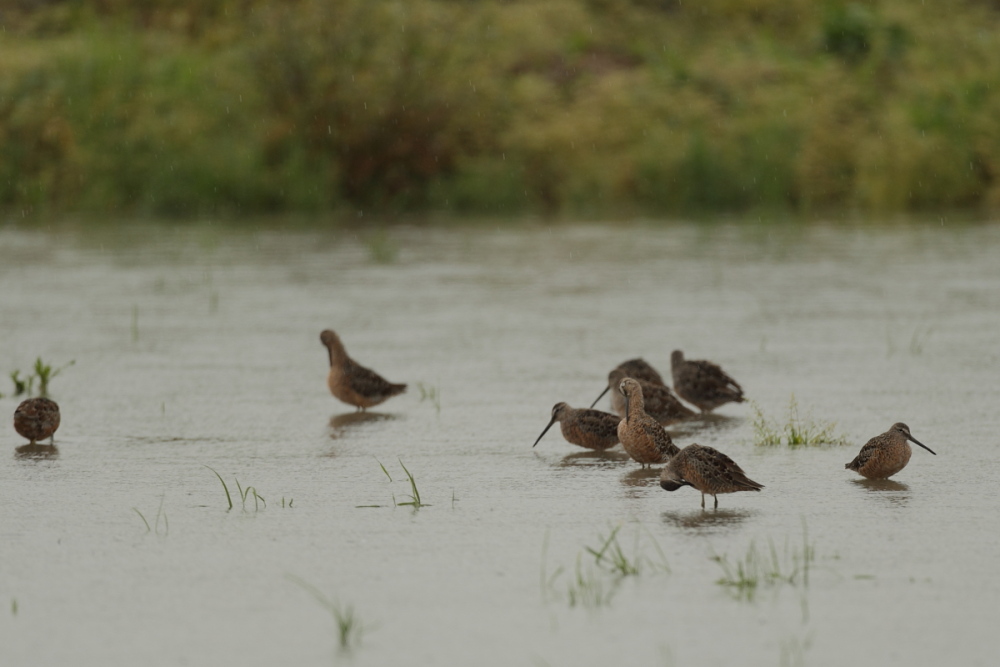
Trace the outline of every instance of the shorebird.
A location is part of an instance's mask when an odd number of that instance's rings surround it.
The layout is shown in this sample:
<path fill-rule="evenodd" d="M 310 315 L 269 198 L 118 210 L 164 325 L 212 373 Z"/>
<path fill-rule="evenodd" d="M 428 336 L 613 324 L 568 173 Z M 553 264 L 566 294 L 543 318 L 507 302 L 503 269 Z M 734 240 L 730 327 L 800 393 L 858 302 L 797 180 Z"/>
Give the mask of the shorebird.
<path fill-rule="evenodd" d="M 565 401 L 553 405 L 551 420 L 536 440 L 533 447 L 537 444 L 554 423 L 558 421 L 564 439 L 573 444 L 592 450 L 606 450 L 618 444 L 619 440 L 617 432 L 617 427 L 620 420 L 617 416 L 605 412 L 585 408 L 577 409 L 571 408 Z"/>
<path fill-rule="evenodd" d="M 744 491 L 760 491 L 764 486 L 749 479 L 741 468 L 729 457 L 711 447 L 692 444 L 683 449 L 668 462 L 661 473 L 660 486 L 667 491 L 674 491 L 685 485 L 691 486 L 702 493 L 701 507 L 705 508 L 705 494 L 711 494 L 715 500 L 714 507 L 718 507 L 717 494 Z"/>
<path fill-rule="evenodd" d="M 671 424 L 694 416 L 696 413 L 683 404 L 673 393 L 670 388 L 662 384 L 656 384 L 633 377 L 637 381 L 642 391 L 645 412 L 663 425 Z M 614 391 L 612 395 L 612 411 L 625 418 L 625 398 L 620 391 Z M 630 377 L 624 369 L 617 368 L 609 373 L 609 386 L 618 387 L 623 379 Z"/>
<path fill-rule="evenodd" d="M 329 353 L 330 367 L 327 382 L 329 388 L 334 397 L 363 411 L 405 391 L 407 385 L 390 383 L 377 373 L 357 363 L 348 356 L 340 339 L 333 330 L 325 330 L 321 333 L 320 340 L 327 348 Z"/>
<path fill-rule="evenodd" d="M 907 465 L 912 453 L 912 449 L 907 441 L 912 441 L 936 456 L 935 452 L 914 438 L 910 433 L 909 427 L 903 423 L 895 423 L 888 431 L 872 438 L 862 447 L 858 455 L 852 462 L 845 464 L 845 468 L 857 472 L 868 479 L 886 479 L 899 472 Z"/>
<path fill-rule="evenodd" d="M 25 400 L 17 407 L 14 413 L 14 429 L 22 436 L 28 439 L 31 445 L 35 445 L 38 441 L 53 437 L 60 424 L 60 411 L 56 402 L 48 398 L 38 397 Z"/>
<path fill-rule="evenodd" d="M 627 453 L 643 467 L 653 464 L 666 462 L 680 450 L 674 445 L 670 436 L 659 423 L 645 412 L 642 390 L 637 380 L 630 378 L 624 378 L 619 385 L 619 390 L 625 398 L 625 418 L 620 421 L 617 428 L 618 437 Z"/>
<path fill-rule="evenodd" d="M 665 385 L 661 375 L 649 364 L 641 358 L 635 358 L 623 362 L 611 371 L 612 374 L 620 370 L 625 374 L 620 377 L 629 377 L 656 385 Z M 600 399 L 610 390 L 618 390 L 618 384 L 610 381 L 611 376 L 609 373 L 609 383 L 595 400 L 590 407 L 593 408 Z M 616 391 L 612 391 L 612 404 L 614 408 L 616 399 L 620 399 L 620 394 Z M 619 410 L 615 408 L 616 412 Z"/>
<path fill-rule="evenodd" d="M 708 412 L 728 402 L 744 402 L 743 390 L 737 382 L 717 365 L 706 360 L 685 360 L 683 352 L 676 350 L 671 354 L 671 369 L 674 389 L 680 397 L 695 405 L 703 412 Z"/>

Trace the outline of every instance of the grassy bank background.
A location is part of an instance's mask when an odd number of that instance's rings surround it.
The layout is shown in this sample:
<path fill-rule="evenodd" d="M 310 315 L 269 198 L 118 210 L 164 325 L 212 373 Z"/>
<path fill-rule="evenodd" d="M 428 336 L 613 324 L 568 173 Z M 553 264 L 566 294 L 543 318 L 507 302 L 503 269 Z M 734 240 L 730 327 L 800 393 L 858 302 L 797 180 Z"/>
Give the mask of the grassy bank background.
<path fill-rule="evenodd" d="M 846 207 L 881 213 L 948 208 L 1000 209 L 1000 2 L 981 0 L 879 0 L 872 2 L 785 0 L 524 0 L 468 2 L 457 0 L 170 0 L 20 1 L 6 2 L 0 12 L 0 208 L 20 214 L 111 212 L 172 215 L 331 211 L 451 211 L 462 214 L 669 214 L 694 211 L 811 210 Z"/>

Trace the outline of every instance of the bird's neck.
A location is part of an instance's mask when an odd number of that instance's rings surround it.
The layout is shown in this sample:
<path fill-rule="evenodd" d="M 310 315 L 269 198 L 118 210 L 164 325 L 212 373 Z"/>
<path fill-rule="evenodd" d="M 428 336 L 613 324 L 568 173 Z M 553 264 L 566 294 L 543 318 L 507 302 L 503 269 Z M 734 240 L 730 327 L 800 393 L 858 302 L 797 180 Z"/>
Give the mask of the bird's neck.
<path fill-rule="evenodd" d="M 629 398 L 628 404 L 628 408 L 626 416 L 628 421 L 644 413 L 644 401 L 642 397 L 633 395 L 633 396 Z"/>
<path fill-rule="evenodd" d="M 328 350 L 330 366 L 332 367 L 336 365 L 342 365 L 346 359 L 346 353 L 342 346 L 336 344 L 336 343 L 332 343 L 327 346 Z"/>

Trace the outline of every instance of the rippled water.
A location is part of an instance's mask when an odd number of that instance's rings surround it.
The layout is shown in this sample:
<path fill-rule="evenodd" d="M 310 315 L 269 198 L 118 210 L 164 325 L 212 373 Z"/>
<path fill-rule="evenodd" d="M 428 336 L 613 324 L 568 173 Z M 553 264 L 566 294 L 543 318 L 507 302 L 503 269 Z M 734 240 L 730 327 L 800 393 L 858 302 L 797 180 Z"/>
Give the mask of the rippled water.
<path fill-rule="evenodd" d="M 576 665 L 633 664 L 692 665 L 994 664 L 1000 649 L 998 450 L 1000 379 L 1000 226 L 790 227 L 595 225 L 494 229 L 394 228 L 375 238 L 351 231 L 238 231 L 202 226 L 29 230 L 0 227 L 0 372 L 28 368 L 38 356 L 56 366 L 75 360 L 51 385 L 63 412 L 55 458 L 16 457 L 20 440 L 7 423 L 0 436 L 10 455 L 0 468 L 0 663 L 6 665 L 256 665 L 385 664 Z M 726 406 L 710 417 L 673 429 L 675 442 L 712 445 L 732 455 L 765 490 L 720 497 L 720 509 L 704 511 L 691 488 L 667 494 L 619 450 L 600 456 L 568 445 L 555 428 L 532 450 L 555 402 L 589 405 L 617 362 L 640 355 L 667 373 L 672 348 L 722 364 L 769 416 L 782 419 L 793 392 L 803 413 L 835 422 L 851 446 L 796 449 L 755 447 L 749 405 Z M 326 357 L 317 335 L 326 327 L 337 329 L 351 355 L 411 389 L 363 417 L 331 399 L 325 387 Z M 724 571 L 712 556 L 741 559 L 752 545 L 774 547 L 786 575 L 802 550 L 804 528 L 815 555 L 807 581 L 759 587 L 753 601 L 741 600 L 716 583 Z M 909 466 L 888 483 L 870 484 L 843 468 L 863 442 L 902 420 L 938 457 L 916 447 Z M 355 610 L 368 629 L 353 652 L 341 652 L 331 615 L 292 576 Z M 620 546 L 645 567 L 621 581 L 596 569 L 588 552 L 617 527 Z M 268 505 L 228 511 L 222 486 L 208 465 L 232 487 L 252 485 Z M 399 461 L 414 475 L 425 508 L 393 507 L 411 492 Z M 11 415 L 18 402 L 0 375 L 0 413 Z M 578 565 L 584 583 L 569 603 Z M 609 604 L 586 603 L 596 590 Z"/>

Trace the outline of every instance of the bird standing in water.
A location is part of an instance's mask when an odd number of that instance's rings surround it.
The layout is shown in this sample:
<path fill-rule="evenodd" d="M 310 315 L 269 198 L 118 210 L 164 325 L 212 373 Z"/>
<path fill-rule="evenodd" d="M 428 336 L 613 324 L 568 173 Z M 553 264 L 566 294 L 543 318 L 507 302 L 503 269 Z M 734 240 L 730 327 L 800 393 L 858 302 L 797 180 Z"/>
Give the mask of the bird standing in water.
<path fill-rule="evenodd" d="M 605 450 L 615 446 L 619 441 L 617 433 L 617 427 L 620 420 L 617 416 L 604 412 L 587 408 L 577 409 L 571 408 L 566 402 L 560 402 L 553 406 L 551 420 L 536 440 L 533 447 L 537 444 L 554 423 L 558 421 L 564 439 L 573 444 L 592 450 Z"/>
<path fill-rule="evenodd" d="M 911 457 L 912 449 L 907 441 L 911 441 L 936 455 L 934 451 L 913 438 L 907 425 L 903 423 L 896 423 L 886 432 L 872 438 L 863 446 L 858 455 L 852 462 L 845 464 L 845 468 L 857 472 L 868 479 L 886 479 L 902 470 L 907 464 Z"/>
<path fill-rule="evenodd" d="M 637 381 L 642 391 L 644 409 L 647 414 L 663 425 L 667 425 L 693 417 L 696 413 L 682 403 L 667 386 L 633 378 Z M 619 390 L 612 393 L 612 411 L 625 418 L 625 399 Z M 625 377 L 630 377 L 624 369 L 617 368 L 609 373 L 609 386 L 618 387 Z"/>
<path fill-rule="evenodd" d="M 742 469 L 729 457 L 711 447 L 692 444 L 683 449 L 669 461 L 661 473 L 660 486 L 667 491 L 674 491 L 685 485 L 691 486 L 702 493 L 701 507 L 705 508 L 705 494 L 712 495 L 715 500 L 714 507 L 718 507 L 717 494 L 744 491 L 760 491 L 764 486 L 748 478 Z"/>
<path fill-rule="evenodd" d="M 612 375 L 620 370 L 624 375 L 619 376 L 619 380 L 624 377 L 629 377 L 652 384 L 661 385 L 665 384 L 661 375 L 649 364 L 641 358 L 635 358 L 623 362 L 611 371 Z M 622 400 L 618 391 L 618 383 L 610 383 L 611 374 L 609 374 L 609 383 L 591 405 L 591 409 L 610 389 L 612 393 L 612 402 L 613 408 L 617 413 L 619 409 L 614 407 L 617 400 Z"/>
<path fill-rule="evenodd" d="M 330 367 L 327 382 L 329 388 L 334 397 L 363 411 L 405 391 L 407 385 L 391 383 L 375 372 L 355 362 L 348 356 L 342 343 L 336 333 L 331 330 L 324 330 L 319 338 L 329 353 Z"/>
<path fill-rule="evenodd" d="M 644 467 L 652 464 L 665 462 L 680 451 L 673 443 L 670 436 L 659 423 L 645 412 L 642 390 L 638 382 L 632 378 L 625 378 L 620 383 L 619 390 L 625 398 L 625 418 L 620 421 L 617 428 L 618 437 L 627 453 Z"/>
<path fill-rule="evenodd" d="M 685 360 L 683 352 L 676 350 L 671 354 L 671 369 L 674 389 L 680 397 L 695 405 L 703 412 L 708 412 L 728 402 L 744 402 L 743 390 L 737 382 L 717 365 L 706 360 Z"/>
<path fill-rule="evenodd" d="M 14 429 L 22 436 L 28 439 L 31 445 L 35 445 L 38 441 L 53 437 L 60 424 L 60 413 L 59 408 L 55 401 L 44 397 L 38 397 L 25 400 L 16 408 L 14 415 Z"/>

